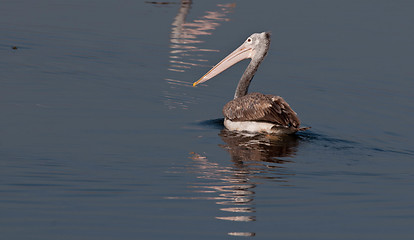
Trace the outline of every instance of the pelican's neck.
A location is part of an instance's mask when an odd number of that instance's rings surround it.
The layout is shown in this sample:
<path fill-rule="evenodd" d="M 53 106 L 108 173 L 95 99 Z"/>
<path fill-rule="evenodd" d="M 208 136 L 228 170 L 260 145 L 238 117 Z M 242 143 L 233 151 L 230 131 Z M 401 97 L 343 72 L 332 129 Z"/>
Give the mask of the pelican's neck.
<path fill-rule="evenodd" d="M 261 62 L 264 58 L 265 53 L 260 59 L 253 58 L 251 61 L 244 72 L 238 84 L 235 92 L 234 99 L 245 96 L 248 92 L 248 89 L 251 82 Z"/>

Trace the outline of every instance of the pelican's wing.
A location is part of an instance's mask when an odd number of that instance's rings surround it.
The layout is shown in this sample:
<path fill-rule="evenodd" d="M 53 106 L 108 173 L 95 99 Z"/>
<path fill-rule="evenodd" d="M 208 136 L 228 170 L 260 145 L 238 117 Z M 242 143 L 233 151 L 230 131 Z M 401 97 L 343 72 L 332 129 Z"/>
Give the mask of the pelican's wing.
<path fill-rule="evenodd" d="M 266 95 L 259 93 L 251 93 L 242 97 L 234 99 L 226 104 L 223 109 L 223 113 L 226 118 L 232 121 L 261 121 L 274 123 L 286 127 L 292 127 L 296 128 L 300 125 L 300 121 L 297 116 L 297 114 L 293 111 L 289 105 L 282 97 L 271 95 Z"/>

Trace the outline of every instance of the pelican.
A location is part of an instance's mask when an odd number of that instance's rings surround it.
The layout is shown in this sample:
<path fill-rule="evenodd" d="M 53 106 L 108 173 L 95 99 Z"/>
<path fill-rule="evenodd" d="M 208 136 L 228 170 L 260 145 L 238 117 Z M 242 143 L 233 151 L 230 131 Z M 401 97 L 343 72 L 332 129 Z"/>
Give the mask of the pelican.
<path fill-rule="evenodd" d="M 271 38 L 269 32 L 253 33 L 240 47 L 239 47 L 227 56 L 216 65 L 197 81 L 193 83 L 193 86 L 203 83 L 219 74 L 242 60 L 250 58 L 251 60 L 244 73 L 239 81 L 234 95 L 234 99 L 229 102 L 223 107 L 224 125 L 229 131 L 241 131 L 265 133 L 281 135 L 286 134 L 292 134 L 309 128 L 300 128 L 300 121 L 296 114 L 289 105 L 282 97 L 273 95 L 266 95 L 259 93 L 248 93 L 249 86 L 259 66 L 267 54 L 270 44 Z"/>

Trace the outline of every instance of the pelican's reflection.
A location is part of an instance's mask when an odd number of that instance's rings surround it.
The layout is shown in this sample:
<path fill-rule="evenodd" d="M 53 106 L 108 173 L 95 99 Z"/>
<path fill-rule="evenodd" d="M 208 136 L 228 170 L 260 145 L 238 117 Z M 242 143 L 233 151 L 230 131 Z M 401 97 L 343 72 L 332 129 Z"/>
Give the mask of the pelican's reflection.
<path fill-rule="evenodd" d="M 229 221 L 242 222 L 247 222 L 256 221 L 256 210 L 254 201 L 258 184 L 267 181 L 275 181 L 285 185 L 287 184 L 289 173 L 283 165 L 292 161 L 287 159 L 296 153 L 299 141 L 297 136 L 276 137 L 263 135 L 247 135 L 229 131 L 224 129 L 218 134 L 225 144 L 219 145 L 230 153 L 232 162 L 229 166 L 226 162 L 221 164 L 211 161 L 207 157 L 193 152 L 191 158 L 193 162 L 190 168 L 192 172 L 197 175 L 197 181 L 190 183 L 190 187 L 194 193 L 199 196 L 190 197 L 190 199 L 206 199 L 215 201 L 222 213 L 216 219 Z M 254 232 L 232 231 L 227 234 L 234 236 L 255 236 Z"/>
<path fill-rule="evenodd" d="M 295 154 L 298 146 L 298 137 L 295 135 L 280 136 L 251 134 L 234 132 L 223 129 L 219 135 L 226 144 L 220 146 L 227 150 L 230 154 L 235 165 L 240 168 L 244 168 L 247 166 L 255 166 L 259 165 L 263 167 L 272 168 L 280 168 L 282 163 L 283 164 L 290 161 L 288 160 L 282 160 L 281 158 L 289 157 Z"/>
<path fill-rule="evenodd" d="M 218 50 L 198 47 L 198 44 L 205 42 L 199 36 L 212 35 L 214 30 L 224 21 L 228 21 L 230 20 L 226 17 L 235 6 L 235 4 L 218 4 L 216 9 L 212 11 L 206 11 L 205 14 L 192 21 L 187 21 L 186 18 L 191 8 L 192 2 L 191 0 L 181 0 L 180 8 L 172 24 L 172 28 L 170 36 L 170 48 L 169 65 L 167 69 L 169 70 L 169 76 L 165 79 L 173 91 L 165 91 L 166 105 L 171 109 L 178 107 L 185 109 L 187 109 L 189 103 L 194 101 L 184 92 L 180 92 L 178 87 L 188 87 L 192 86 L 192 82 L 183 81 L 184 76 L 182 74 L 193 67 L 198 66 L 210 67 L 210 65 L 205 65 L 207 61 L 203 55 L 207 52 L 217 52 Z"/>

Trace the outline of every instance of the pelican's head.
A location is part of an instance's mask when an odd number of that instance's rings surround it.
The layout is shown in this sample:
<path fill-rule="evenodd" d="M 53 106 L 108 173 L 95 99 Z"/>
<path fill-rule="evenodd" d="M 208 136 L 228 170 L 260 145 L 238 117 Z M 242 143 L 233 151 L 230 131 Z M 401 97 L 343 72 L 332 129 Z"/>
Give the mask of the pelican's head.
<path fill-rule="evenodd" d="M 193 83 L 193 87 L 208 80 L 219 74 L 242 60 L 250 58 L 253 61 L 262 61 L 266 55 L 270 45 L 270 32 L 264 32 L 260 33 L 255 33 L 248 37 L 243 44 L 227 56 L 216 65 L 202 77 L 197 81 Z"/>

